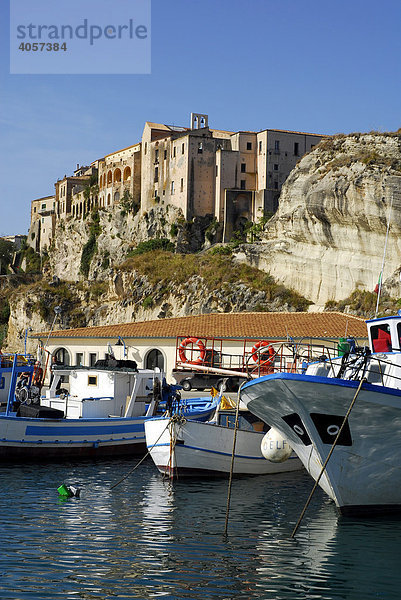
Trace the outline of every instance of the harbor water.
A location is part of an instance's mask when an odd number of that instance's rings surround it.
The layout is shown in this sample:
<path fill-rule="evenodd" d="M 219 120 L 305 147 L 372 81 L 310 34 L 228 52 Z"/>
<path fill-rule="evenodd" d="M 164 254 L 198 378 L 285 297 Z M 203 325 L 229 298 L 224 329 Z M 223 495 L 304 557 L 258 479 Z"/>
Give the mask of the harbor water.
<path fill-rule="evenodd" d="M 79 600 L 132 599 L 196 600 L 213 599 L 352 599 L 399 599 L 401 586 L 399 547 L 401 536 L 401 517 L 370 519 L 352 519 L 339 516 L 332 502 L 318 489 L 295 538 L 291 539 L 291 533 L 312 487 L 312 481 L 305 472 L 233 480 L 228 535 L 224 536 L 227 494 L 227 480 L 182 480 L 171 483 L 157 473 L 149 458 L 115 489 L 110 488 L 131 469 L 136 461 L 124 459 L 98 462 L 1 466 L 0 599 L 7 600 L 75 598 Z M 57 489 L 62 483 L 81 487 L 81 498 L 63 499 L 58 496 Z"/>

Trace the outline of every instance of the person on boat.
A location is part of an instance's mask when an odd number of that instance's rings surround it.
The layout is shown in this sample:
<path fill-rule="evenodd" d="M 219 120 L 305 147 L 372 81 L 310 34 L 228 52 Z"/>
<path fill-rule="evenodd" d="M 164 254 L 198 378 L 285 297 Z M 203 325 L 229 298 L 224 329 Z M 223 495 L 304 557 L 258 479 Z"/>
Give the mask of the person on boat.
<path fill-rule="evenodd" d="M 56 355 L 53 355 L 51 360 L 50 371 L 50 375 L 49 388 L 51 387 L 53 379 L 54 379 L 54 371 L 57 366 L 61 366 L 61 364 L 57 359 Z M 61 385 L 61 377 L 57 385 L 56 391 L 58 391 Z"/>

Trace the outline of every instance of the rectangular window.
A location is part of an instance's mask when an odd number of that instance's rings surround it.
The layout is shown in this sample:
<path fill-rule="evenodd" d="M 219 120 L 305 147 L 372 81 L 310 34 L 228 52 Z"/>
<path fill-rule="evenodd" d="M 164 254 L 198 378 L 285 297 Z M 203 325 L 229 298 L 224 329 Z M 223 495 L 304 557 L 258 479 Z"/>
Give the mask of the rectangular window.
<path fill-rule="evenodd" d="M 41 210 L 45 210 L 46 208 L 46 204 L 42 204 L 41 206 Z"/>
<path fill-rule="evenodd" d="M 183 192 L 184 186 L 184 180 L 185 179 L 181 178 L 180 189 L 181 192 Z"/>
<path fill-rule="evenodd" d="M 34 207 L 33 212 L 36 213 L 36 207 Z"/>
<path fill-rule="evenodd" d="M 158 182 L 159 176 L 159 171 L 158 167 L 155 167 L 154 176 L 154 182 Z"/>
<path fill-rule="evenodd" d="M 145 142 L 144 149 L 144 153 L 146 156 L 147 152 L 147 142 Z"/>
<path fill-rule="evenodd" d="M 88 376 L 88 386 L 91 386 L 96 387 L 97 385 L 97 376 Z"/>
<path fill-rule="evenodd" d="M 218 177 L 218 165 L 216 165 L 216 177 Z"/>
<path fill-rule="evenodd" d="M 280 151 L 280 143 L 277 139 L 274 143 L 274 151 L 277 155 Z"/>
<path fill-rule="evenodd" d="M 294 143 L 294 156 L 299 156 L 299 143 L 295 142 Z"/>
<path fill-rule="evenodd" d="M 159 158 L 159 151 L 157 148 L 155 151 L 155 162 L 158 162 Z"/>
<path fill-rule="evenodd" d="M 262 144 L 262 141 L 259 141 L 259 153 L 263 152 L 262 151 L 262 146 L 263 148 Z"/>
<path fill-rule="evenodd" d="M 198 145 L 198 154 L 202 154 L 203 152 L 203 146 L 202 142 L 199 142 Z"/>
<path fill-rule="evenodd" d="M 185 149 L 185 145 L 183 142 L 182 144 L 182 154 L 184 154 Z"/>
<path fill-rule="evenodd" d="M 176 148 L 174 145 L 173 152 L 173 156 L 175 159 L 176 155 Z"/>
<path fill-rule="evenodd" d="M 171 184 L 171 193 L 173 196 L 174 192 L 174 181 L 172 181 Z"/>
<path fill-rule="evenodd" d="M 76 353 L 75 363 L 77 367 L 83 365 L 83 353 Z"/>
<path fill-rule="evenodd" d="M 97 360 L 97 353 L 90 353 L 89 356 L 89 366 L 93 367 L 95 364 Z"/>
<path fill-rule="evenodd" d="M 241 172 L 244 173 L 246 172 L 246 163 L 241 163 Z"/>
<path fill-rule="evenodd" d="M 246 188 L 246 180 L 241 180 L 240 183 L 240 188 L 241 190 L 245 190 Z"/>
<path fill-rule="evenodd" d="M 167 150 L 164 150 L 164 160 L 168 159 L 167 158 Z"/>
<path fill-rule="evenodd" d="M 278 190 L 278 183 L 276 180 L 274 183 L 274 189 L 277 190 Z"/>
<path fill-rule="evenodd" d="M 279 169 L 279 165 L 278 164 L 274 164 L 274 171 L 278 171 Z"/>
<path fill-rule="evenodd" d="M 252 150 L 252 142 L 247 142 L 247 150 Z"/>

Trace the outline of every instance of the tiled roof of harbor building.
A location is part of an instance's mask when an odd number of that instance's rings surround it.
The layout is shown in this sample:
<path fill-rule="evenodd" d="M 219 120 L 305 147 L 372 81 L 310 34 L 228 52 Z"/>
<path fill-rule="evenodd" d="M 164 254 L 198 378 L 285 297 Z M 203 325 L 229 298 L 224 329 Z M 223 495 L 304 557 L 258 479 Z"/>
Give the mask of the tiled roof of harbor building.
<path fill-rule="evenodd" d="M 264 338 L 281 339 L 290 336 L 295 338 L 308 337 L 338 338 L 346 335 L 358 338 L 367 338 L 367 331 L 364 319 L 358 317 L 337 312 L 308 313 L 300 312 L 250 312 L 248 313 L 217 313 L 146 321 L 54 331 L 51 335 L 52 338 L 112 338 L 118 336 L 126 338 L 174 338 L 178 336 L 187 336 L 224 338 L 229 339 L 243 338 L 258 339 Z M 32 337 L 43 337 L 45 333 L 34 333 Z"/>

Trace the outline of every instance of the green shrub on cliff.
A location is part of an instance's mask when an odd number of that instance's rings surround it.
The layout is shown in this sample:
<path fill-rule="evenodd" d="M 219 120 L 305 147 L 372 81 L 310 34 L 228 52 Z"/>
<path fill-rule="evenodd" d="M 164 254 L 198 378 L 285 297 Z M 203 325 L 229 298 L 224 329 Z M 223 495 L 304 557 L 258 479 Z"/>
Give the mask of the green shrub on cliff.
<path fill-rule="evenodd" d="M 91 262 L 96 252 L 97 248 L 97 237 L 101 234 L 101 229 L 99 212 L 97 210 L 93 210 L 91 217 L 91 222 L 89 228 L 89 239 L 83 247 L 81 256 L 80 267 L 80 272 L 86 277 L 88 277 Z"/>

